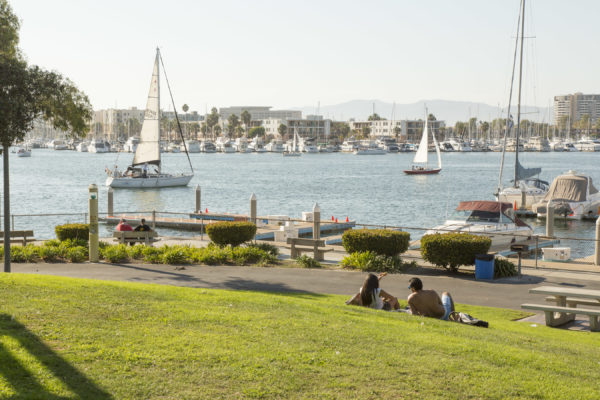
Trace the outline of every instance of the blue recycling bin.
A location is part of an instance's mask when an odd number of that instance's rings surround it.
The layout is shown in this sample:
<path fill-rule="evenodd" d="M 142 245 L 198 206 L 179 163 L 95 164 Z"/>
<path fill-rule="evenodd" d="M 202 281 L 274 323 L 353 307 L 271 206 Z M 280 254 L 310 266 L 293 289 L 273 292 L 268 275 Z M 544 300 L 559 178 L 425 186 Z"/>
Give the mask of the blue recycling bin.
<path fill-rule="evenodd" d="M 490 280 L 494 278 L 494 254 L 479 254 L 475 256 L 475 276 L 477 280 Z"/>

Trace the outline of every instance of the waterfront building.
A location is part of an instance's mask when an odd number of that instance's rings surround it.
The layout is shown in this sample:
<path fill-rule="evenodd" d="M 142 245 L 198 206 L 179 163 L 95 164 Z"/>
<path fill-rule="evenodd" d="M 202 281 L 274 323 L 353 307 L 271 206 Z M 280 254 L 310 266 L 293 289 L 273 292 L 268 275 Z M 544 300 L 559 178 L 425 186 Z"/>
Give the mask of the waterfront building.
<path fill-rule="evenodd" d="M 566 117 L 571 125 L 580 120 L 585 114 L 589 115 L 591 124 L 594 125 L 600 116 L 600 94 L 585 94 L 578 92 L 573 94 L 556 96 L 554 98 L 554 121 L 556 125 L 560 121 L 561 117 Z"/>
<path fill-rule="evenodd" d="M 272 107 L 268 106 L 233 106 L 231 107 L 223 107 L 219 109 L 219 114 L 222 121 L 227 121 L 229 117 L 233 114 L 237 115 L 241 120 L 241 115 L 243 111 L 249 111 L 252 120 L 281 119 L 302 119 L 302 112 L 298 110 L 271 110 Z"/>
<path fill-rule="evenodd" d="M 398 137 L 399 141 L 417 142 L 420 140 L 424 126 L 424 120 L 408 120 L 394 120 L 360 121 L 350 120 L 349 124 L 351 131 L 356 131 L 363 132 L 365 128 L 369 128 L 370 136 L 377 137 Z M 437 136 L 445 127 L 445 121 L 437 120 L 429 122 L 429 127 Z"/>
<path fill-rule="evenodd" d="M 283 124 L 287 127 L 286 131 L 288 136 L 296 131 L 301 138 L 325 138 L 329 137 L 331 128 L 331 119 L 325 119 L 320 115 L 307 115 L 306 118 L 270 118 L 260 120 L 261 124 L 265 129 L 265 134 L 268 135 L 279 136 L 278 127 Z"/>

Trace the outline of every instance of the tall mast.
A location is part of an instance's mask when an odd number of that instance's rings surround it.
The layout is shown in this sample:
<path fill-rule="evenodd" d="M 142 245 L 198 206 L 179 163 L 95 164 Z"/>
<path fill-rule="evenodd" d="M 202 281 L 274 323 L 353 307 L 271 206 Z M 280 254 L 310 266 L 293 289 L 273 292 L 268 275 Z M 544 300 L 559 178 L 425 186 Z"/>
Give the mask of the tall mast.
<path fill-rule="evenodd" d="M 522 0 L 521 21 L 521 32 L 520 55 L 519 78 L 518 94 L 517 117 L 516 137 L 515 162 L 515 168 L 514 187 L 518 187 L 518 164 L 519 166 L 518 157 L 519 146 L 520 126 L 521 95 L 522 77 L 523 56 L 524 38 L 524 30 L 525 8 L 525 0 Z"/>
<path fill-rule="evenodd" d="M 159 160 L 158 169 L 159 175 L 161 170 L 161 166 L 160 157 L 161 159 L 160 144 L 161 146 L 160 139 L 161 136 L 160 131 L 161 119 L 160 96 L 160 62 L 159 64 L 160 51 L 158 47 L 157 48 L 156 62 L 157 68 L 157 99 L 158 109 L 157 107 L 158 113 L 158 139 L 157 137 L 158 143 L 158 147 L 159 151 L 158 154 Z"/>

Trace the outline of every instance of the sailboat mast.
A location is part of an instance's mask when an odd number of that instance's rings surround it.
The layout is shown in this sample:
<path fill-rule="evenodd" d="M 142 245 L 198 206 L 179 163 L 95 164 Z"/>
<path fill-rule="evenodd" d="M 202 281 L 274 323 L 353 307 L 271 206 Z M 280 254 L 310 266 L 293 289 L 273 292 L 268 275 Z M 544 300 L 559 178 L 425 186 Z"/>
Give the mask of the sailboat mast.
<path fill-rule="evenodd" d="M 521 101 L 522 83 L 522 76 L 524 37 L 524 30 L 525 8 L 525 0 L 522 0 L 521 21 L 521 32 L 520 55 L 519 77 L 518 94 L 517 117 L 516 138 L 515 161 L 515 168 L 514 187 L 518 187 L 518 164 L 519 166 L 518 157 L 519 146 L 520 126 Z"/>
<path fill-rule="evenodd" d="M 158 122 L 157 126 L 158 134 L 157 136 L 158 140 L 158 149 L 159 147 L 158 156 L 159 160 L 158 167 L 158 172 L 160 175 L 161 169 L 161 162 L 160 141 L 161 136 L 160 131 L 161 119 L 160 96 L 160 62 L 159 64 L 160 51 L 158 47 L 157 48 L 156 62 L 157 68 L 157 100 L 158 108 L 157 106 L 158 114 Z"/>

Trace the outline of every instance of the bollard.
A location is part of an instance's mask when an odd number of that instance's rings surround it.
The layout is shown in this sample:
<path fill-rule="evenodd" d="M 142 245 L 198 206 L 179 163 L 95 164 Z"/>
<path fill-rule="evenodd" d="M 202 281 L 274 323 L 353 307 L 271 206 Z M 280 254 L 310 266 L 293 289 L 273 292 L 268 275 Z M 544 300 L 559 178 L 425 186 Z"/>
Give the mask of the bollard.
<path fill-rule="evenodd" d="M 107 203 L 108 201 L 107 208 L 107 212 L 108 216 L 113 216 L 113 188 L 111 187 L 109 187 L 107 195 Z"/>
<path fill-rule="evenodd" d="M 199 185 L 196 185 L 195 192 L 195 201 L 196 205 L 195 209 L 195 213 L 200 213 L 201 211 L 201 189 Z"/>
<path fill-rule="evenodd" d="M 527 201 L 526 200 L 526 193 L 523 189 L 523 191 L 521 191 L 521 207 L 519 207 L 523 210 L 526 210 Z"/>
<path fill-rule="evenodd" d="M 98 221 L 98 190 L 97 185 L 91 184 L 88 189 L 89 193 L 89 205 L 88 203 L 90 219 L 89 228 L 89 262 L 98 262 L 99 260 L 98 250 L 99 246 Z"/>
<path fill-rule="evenodd" d="M 152 230 L 156 231 L 156 212 L 154 209 L 152 212 Z"/>
<path fill-rule="evenodd" d="M 314 206 L 313 209 L 313 239 L 320 239 L 320 208 L 317 202 Z"/>
<path fill-rule="evenodd" d="M 257 202 L 256 197 L 254 193 L 252 193 L 250 199 L 250 222 L 254 223 L 256 226 L 257 220 Z"/>
<path fill-rule="evenodd" d="M 554 209 L 552 204 L 549 200 L 546 207 L 546 236 L 550 237 L 554 236 L 553 227 L 554 229 Z"/>
<path fill-rule="evenodd" d="M 595 247 L 595 265 L 600 265 L 600 216 L 596 221 L 595 240 L 596 238 Z"/>

